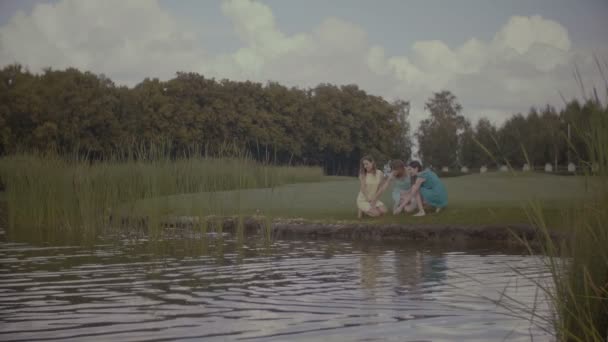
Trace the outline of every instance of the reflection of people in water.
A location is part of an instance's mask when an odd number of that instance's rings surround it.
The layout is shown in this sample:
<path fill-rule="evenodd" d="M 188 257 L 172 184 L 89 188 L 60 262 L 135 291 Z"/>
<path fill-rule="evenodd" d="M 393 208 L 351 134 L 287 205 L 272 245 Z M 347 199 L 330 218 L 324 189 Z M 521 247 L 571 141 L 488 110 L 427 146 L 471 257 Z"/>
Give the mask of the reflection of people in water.
<path fill-rule="evenodd" d="M 416 289 L 422 280 L 423 262 L 423 253 L 418 250 L 408 249 L 398 250 L 395 251 L 394 267 L 395 273 L 395 277 L 397 281 L 397 285 L 409 289 Z"/>
<path fill-rule="evenodd" d="M 441 254 L 433 254 L 425 252 L 418 248 L 400 248 L 395 250 L 393 271 L 396 282 L 395 287 L 395 291 L 400 294 L 406 294 L 409 296 L 421 295 L 428 291 L 422 291 L 423 289 L 433 285 L 446 279 L 446 273 L 447 267 L 445 257 Z M 360 267 L 361 285 L 363 289 L 367 290 L 370 295 L 374 296 L 381 285 L 379 280 L 382 276 L 382 252 L 369 246 L 363 246 L 360 258 Z"/>
<path fill-rule="evenodd" d="M 377 285 L 377 280 L 380 261 L 379 254 L 372 250 L 373 249 L 364 248 L 360 259 L 361 275 L 361 283 L 363 288 L 370 290 L 374 290 Z"/>
<path fill-rule="evenodd" d="M 403 287 L 397 291 L 401 293 L 407 292 L 408 293 L 415 292 L 427 286 L 431 283 L 439 282 L 446 279 L 446 272 L 447 268 L 445 256 L 438 254 L 435 255 L 418 250 L 413 250 L 409 249 L 400 249 L 396 250 L 395 260 L 394 260 L 395 276 L 399 287 Z"/>
<path fill-rule="evenodd" d="M 442 254 L 430 255 L 432 254 L 427 254 L 424 263 L 424 282 L 440 282 L 446 279 L 447 263 L 445 256 Z"/>

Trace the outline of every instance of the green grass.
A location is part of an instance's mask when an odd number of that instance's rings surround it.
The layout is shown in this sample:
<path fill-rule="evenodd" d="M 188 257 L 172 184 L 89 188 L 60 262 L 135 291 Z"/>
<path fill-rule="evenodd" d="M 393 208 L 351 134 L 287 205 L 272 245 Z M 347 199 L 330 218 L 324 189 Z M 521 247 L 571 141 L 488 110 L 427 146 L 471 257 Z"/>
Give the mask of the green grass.
<path fill-rule="evenodd" d="M 590 190 L 586 196 L 580 197 L 574 194 L 572 205 L 562 209 L 562 226 L 567 228 L 568 238 L 557 241 L 551 238 L 552 216 L 545 211 L 556 203 L 538 201 L 526 206 L 529 220 L 542 234 L 540 241 L 541 253 L 547 257 L 541 259 L 550 275 L 549 279 L 539 280 L 534 275 L 524 275 L 537 284 L 540 291 L 540 298 L 547 298 L 553 310 L 550 314 L 539 314 L 536 309 L 538 303 L 521 303 L 504 293 L 499 304 L 508 309 L 513 313 L 545 327 L 552 327 L 557 341 L 585 341 L 604 342 L 608 341 L 608 104 L 602 104 L 597 95 L 597 89 L 594 89 L 594 96 L 588 103 L 592 109 L 589 117 L 590 125 L 584 130 L 575 129 L 576 134 L 584 141 L 588 157 L 583 168 L 585 188 Z M 558 193 L 564 190 L 567 183 L 559 182 L 558 186 L 548 192 Z M 606 91 L 608 95 L 608 81 L 604 75 L 602 65 L 596 60 L 600 73 L 606 82 Z M 537 251 L 526 241 L 521 241 L 534 255 Z M 573 153 L 578 153 L 571 144 L 567 141 Z M 580 75 L 576 73 L 578 80 L 582 86 Z"/>
<path fill-rule="evenodd" d="M 538 284 L 549 299 L 555 312 L 555 317 L 536 317 L 533 309 L 528 309 L 529 315 L 552 324 L 560 341 L 591 341 L 604 342 L 608 340 L 608 105 L 603 105 L 596 97 L 591 115 L 591 124 L 588 131 L 578 133 L 584 139 L 590 160 L 587 165 L 597 165 L 593 176 L 587 174 L 585 178 L 591 184 L 594 191 L 591 196 L 577 203 L 573 210 L 568 211 L 565 221 L 570 227 L 570 238 L 558 243 L 549 238 L 549 225 L 540 205 L 530 207 L 530 218 L 534 224 L 544 232 L 546 237 L 542 244 L 542 252 L 549 257 L 544 259 L 552 277 L 549 284 Z"/>
<path fill-rule="evenodd" d="M 79 237 L 86 239 L 94 238 L 99 230 L 105 227 L 110 213 L 118 208 L 129 211 L 135 201 L 175 194 L 267 187 L 275 187 L 292 182 L 309 182 L 320 181 L 324 175 L 320 167 L 282 167 L 254 162 L 245 156 L 229 158 L 216 158 L 196 156 L 171 159 L 162 154 L 149 158 L 131 158 L 92 162 L 78 158 L 68 159 L 52 154 L 21 154 L 0 158 L 0 181 L 7 187 L 3 196 L 7 204 L 8 233 L 13 236 L 17 234 L 41 241 L 66 238 L 77 241 Z M 150 207 L 149 217 L 154 218 L 166 213 L 166 208 L 162 206 Z M 198 214 L 205 215 L 216 213 L 222 209 L 215 206 Z"/>
<path fill-rule="evenodd" d="M 585 199 L 587 186 L 583 177 L 563 177 L 532 173 L 488 173 L 470 175 L 443 179 L 448 191 L 449 201 L 448 208 L 438 214 L 432 214 L 422 218 L 417 218 L 403 215 L 395 216 L 391 214 L 381 218 L 365 218 L 365 222 L 391 223 L 395 222 L 412 223 L 469 224 L 516 224 L 529 222 L 524 207 L 527 200 L 537 200 L 543 203 L 545 211 L 557 227 L 563 221 L 561 215 L 562 211 L 572 205 L 573 200 Z M 211 212 L 215 208 L 221 208 L 221 215 L 250 215 L 257 212 L 269 216 L 329 220 L 356 220 L 355 198 L 359 190 L 359 183 L 357 179 L 350 177 L 333 178 L 325 177 L 323 182 L 286 185 L 272 189 L 251 189 L 210 193 L 183 194 L 145 200 L 137 203 L 136 210 L 145 211 L 150 208 L 164 207 L 167 215 L 196 215 L 197 211 Z M 388 207 L 392 207 L 389 188 L 381 199 Z"/>

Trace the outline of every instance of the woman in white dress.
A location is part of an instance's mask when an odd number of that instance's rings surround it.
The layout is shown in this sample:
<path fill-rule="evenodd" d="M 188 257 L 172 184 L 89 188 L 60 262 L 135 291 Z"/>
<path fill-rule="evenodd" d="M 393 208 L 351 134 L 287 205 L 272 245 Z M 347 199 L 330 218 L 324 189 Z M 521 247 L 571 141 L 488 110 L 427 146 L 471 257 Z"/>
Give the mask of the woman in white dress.
<path fill-rule="evenodd" d="M 384 178 L 383 172 L 377 169 L 374 161 L 371 156 L 364 156 L 360 162 L 359 178 L 360 182 L 360 190 L 357 197 L 358 217 L 361 218 L 363 214 L 373 217 L 381 216 L 387 212 L 386 206 L 380 201 L 374 199 L 379 187 Z"/>

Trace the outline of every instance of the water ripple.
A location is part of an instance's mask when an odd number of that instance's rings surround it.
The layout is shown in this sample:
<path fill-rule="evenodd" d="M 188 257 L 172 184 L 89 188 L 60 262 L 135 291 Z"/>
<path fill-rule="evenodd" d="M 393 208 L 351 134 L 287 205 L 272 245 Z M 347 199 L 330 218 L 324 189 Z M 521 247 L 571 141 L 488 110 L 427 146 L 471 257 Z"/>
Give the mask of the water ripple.
<path fill-rule="evenodd" d="M 255 240 L 240 246 L 236 241 L 223 240 L 214 242 L 173 241 L 158 245 L 151 243 L 110 243 L 88 248 L 75 246 L 61 247 L 40 247 L 14 243 L 0 243 L 0 341 L 56 341 L 61 340 L 102 341 L 237 340 L 277 341 L 282 340 L 369 341 L 518 340 L 550 340 L 548 336 L 524 318 L 514 317 L 494 301 L 508 296 L 531 306 L 537 298 L 537 287 L 531 279 L 541 280 L 547 277 L 538 258 L 496 249 L 443 249 L 420 246 L 380 245 L 361 246 L 349 243 L 278 241 L 270 245 Z M 548 314 L 547 303 L 540 302 L 537 309 Z"/>

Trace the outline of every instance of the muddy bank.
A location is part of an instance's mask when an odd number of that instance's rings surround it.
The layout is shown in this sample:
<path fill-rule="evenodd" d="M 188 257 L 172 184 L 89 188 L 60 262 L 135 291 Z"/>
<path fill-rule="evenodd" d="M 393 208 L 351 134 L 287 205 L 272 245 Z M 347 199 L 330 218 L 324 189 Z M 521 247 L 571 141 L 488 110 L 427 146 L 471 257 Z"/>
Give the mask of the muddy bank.
<path fill-rule="evenodd" d="M 418 224 L 407 223 L 401 224 L 385 224 L 372 221 L 357 221 L 325 222 L 300 219 L 271 219 L 263 217 L 219 217 L 211 216 L 200 219 L 197 217 L 181 216 L 164 218 L 155 223 L 146 218 L 130 219 L 122 219 L 111 226 L 126 228 L 130 235 L 143 236 L 148 235 L 151 225 L 161 228 L 157 231 L 162 237 L 173 238 L 191 238 L 205 235 L 210 236 L 242 234 L 246 236 L 265 234 L 277 239 L 289 238 L 316 239 L 368 240 L 451 241 L 457 242 L 476 241 L 493 241 L 516 242 L 516 237 L 530 241 L 538 240 L 540 236 L 538 231 L 529 225 L 484 225 Z"/>
<path fill-rule="evenodd" d="M 272 235 L 278 238 L 329 238 L 359 240 L 399 240 L 422 241 L 456 241 L 460 242 L 471 241 L 495 241 L 516 242 L 517 237 L 531 241 L 538 238 L 537 231 L 528 225 L 474 226 L 439 224 L 385 224 L 363 223 L 343 223 L 330 224 L 316 223 L 274 222 L 272 226 Z"/>

